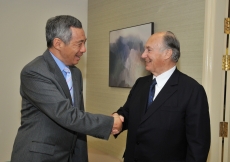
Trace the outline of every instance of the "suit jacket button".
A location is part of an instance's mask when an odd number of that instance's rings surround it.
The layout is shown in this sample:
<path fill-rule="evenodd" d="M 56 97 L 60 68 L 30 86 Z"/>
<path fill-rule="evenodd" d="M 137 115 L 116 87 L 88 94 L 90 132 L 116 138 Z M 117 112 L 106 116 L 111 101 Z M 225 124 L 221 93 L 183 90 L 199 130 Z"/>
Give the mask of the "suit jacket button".
<path fill-rule="evenodd" d="M 137 140 L 136 144 L 139 145 L 140 144 Z"/>

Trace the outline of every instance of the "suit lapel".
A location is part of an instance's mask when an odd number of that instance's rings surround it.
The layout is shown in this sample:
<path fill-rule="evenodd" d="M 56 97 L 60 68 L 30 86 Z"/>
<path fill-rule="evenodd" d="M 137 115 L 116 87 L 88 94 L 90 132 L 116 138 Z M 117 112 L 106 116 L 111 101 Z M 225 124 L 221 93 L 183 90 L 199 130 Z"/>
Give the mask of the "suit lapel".
<path fill-rule="evenodd" d="M 71 102 L 72 105 L 72 102 L 70 92 L 68 86 L 64 77 L 61 71 L 56 63 L 48 50 L 46 50 L 44 54 L 43 55 L 43 56 L 47 63 L 49 67 L 51 72 L 53 73 L 55 78 L 59 84 L 60 84 L 63 91 L 65 95 Z"/>
<path fill-rule="evenodd" d="M 145 114 L 146 113 L 146 109 L 148 100 L 149 89 L 152 82 L 152 80 L 153 76 L 151 75 L 149 76 L 152 76 L 148 78 L 147 83 L 143 86 L 141 98 L 141 105 L 144 105 L 144 109 L 143 107 L 140 107 L 141 110 L 140 110 L 142 118 Z"/>
<path fill-rule="evenodd" d="M 178 83 L 179 71 L 176 69 L 172 75 L 161 90 L 153 102 L 149 107 L 147 111 L 144 115 L 141 121 L 141 123 L 145 121 L 147 119 L 160 108 L 163 103 L 177 91 L 178 87 Z"/>
<path fill-rule="evenodd" d="M 76 74 L 75 76 L 75 73 L 74 68 L 76 67 L 70 67 L 71 72 L 72 76 L 73 87 L 74 97 L 74 105 L 76 106 L 80 106 L 75 104 L 79 103 L 80 99 L 81 95 L 80 97 L 79 92 L 80 88 L 79 85 L 80 87 L 79 78 L 78 79 Z"/>

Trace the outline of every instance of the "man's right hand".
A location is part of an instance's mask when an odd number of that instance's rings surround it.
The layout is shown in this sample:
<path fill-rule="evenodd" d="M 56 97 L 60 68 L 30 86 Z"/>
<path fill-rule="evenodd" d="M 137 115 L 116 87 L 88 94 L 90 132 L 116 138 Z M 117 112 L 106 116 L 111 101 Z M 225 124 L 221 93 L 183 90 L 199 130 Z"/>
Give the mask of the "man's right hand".
<path fill-rule="evenodd" d="M 116 113 L 115 113 L 111 115 L 114 117 L 114 123 L 111 134 L 115 135 L 116 134 L 120 133 L 122 129 L 122 125 L 123 127 L 122 122 L 124 122 L 124 117 L 120 115 L 119 115 Z"/>

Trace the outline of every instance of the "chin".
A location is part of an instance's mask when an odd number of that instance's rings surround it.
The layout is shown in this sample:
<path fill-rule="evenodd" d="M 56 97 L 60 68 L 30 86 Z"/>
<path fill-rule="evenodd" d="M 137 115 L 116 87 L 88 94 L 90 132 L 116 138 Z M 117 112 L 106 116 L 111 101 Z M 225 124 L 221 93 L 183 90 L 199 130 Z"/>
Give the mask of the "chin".
<path fill-rule="evenodd" d="M 150 71 L 150 69 L 146 67 L 145 69 L 148 71 Z"/>
<path fill-rule="evenodd" d="M 79 63 L 79 60 L 76 60 L 73 62 L 75 66 L 77 64 Z"/>
<path fill-rule="evenodd" d="M 148 64 L 145 65 L 146 70 L 149 70 L 150 69 L 150 65 Z"/>

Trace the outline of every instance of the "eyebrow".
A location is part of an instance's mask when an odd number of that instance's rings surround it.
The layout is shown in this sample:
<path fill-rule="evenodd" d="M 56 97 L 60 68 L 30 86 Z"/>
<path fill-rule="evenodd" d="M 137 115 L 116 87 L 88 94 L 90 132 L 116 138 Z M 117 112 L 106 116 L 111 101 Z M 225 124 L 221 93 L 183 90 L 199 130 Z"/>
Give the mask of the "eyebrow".
<path fill-rule="evenodd" d="M 83 40 L 77 41 L 77 43 L 82 43 L 87 41 L 87 39 Z"/>
<path fill-rule="evenodd" d="M 145 46 L 145 48 L 150 49 L 154 49 L 150 46 Z"/>

